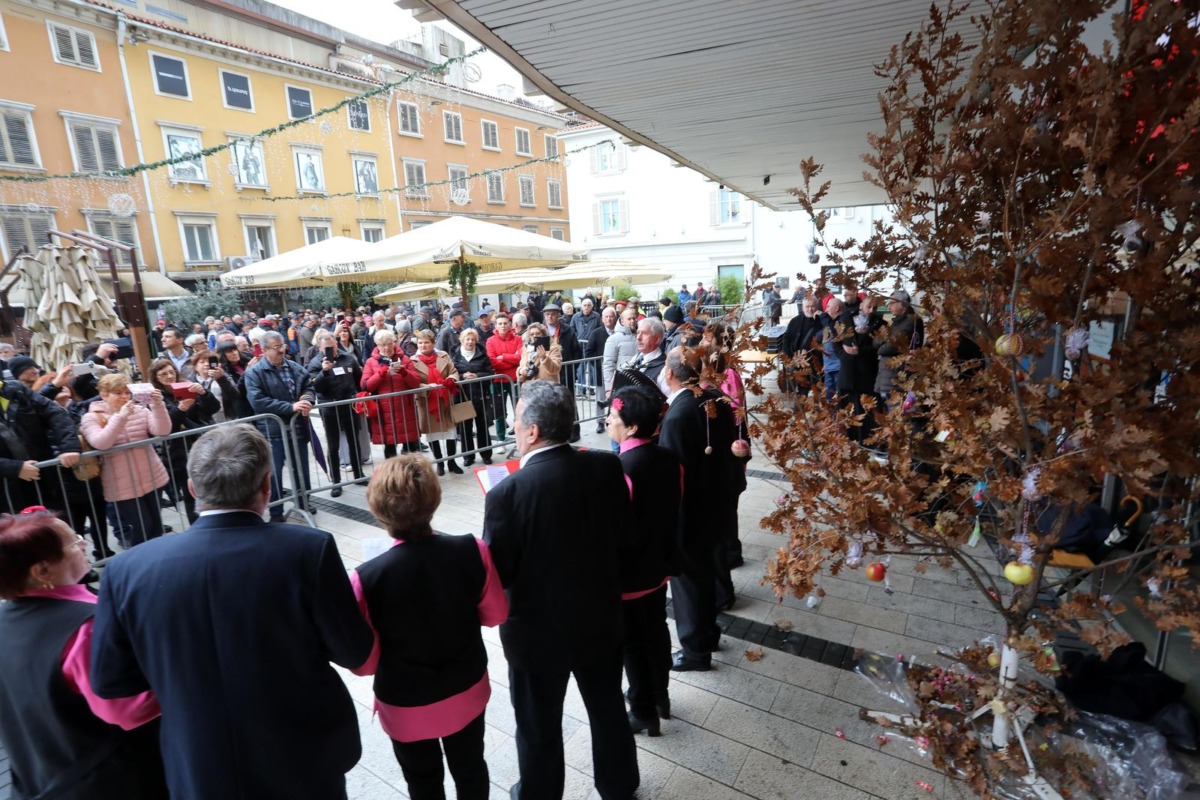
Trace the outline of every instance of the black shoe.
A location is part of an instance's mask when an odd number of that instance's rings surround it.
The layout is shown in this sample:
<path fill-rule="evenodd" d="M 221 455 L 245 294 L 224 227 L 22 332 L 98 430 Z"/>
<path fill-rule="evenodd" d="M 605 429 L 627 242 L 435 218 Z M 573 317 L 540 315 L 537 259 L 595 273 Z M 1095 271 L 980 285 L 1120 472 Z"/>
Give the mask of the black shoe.
<path fill-rule="evenodd" d="M 635 734 L 643 732 L 647 733 L 651 737 L 657 737 L 661 735 L 660 723 L 658 719 L 646 720 L 640 719 L 631 712 L 628 715 L 631 731 Z"/>
<path fill-rule="evenodd" d="M 482 463 L 489 466 L 493 464 L 493 460 L 491 456 L 482 456 Z"/>
<path fill-rule="evenodd" d="M 170 525 L 164 524 L 163 527 L 163 532 L 166 533 L 170 533 L 174 532 L 174 528 Z"/>
<path fill-rule="evenodd" d="M 669 696 L 664 695 L 655 699 L 655 704 L 656 710 L 660 719 L 671 720 L 671 706 Z M 624 694 L 624 698 L 627 704 L 631 702 L 629 691 L 627 689 Z"/>
<path fill-rule="evenodd" d="M 442 476 L 446 475 L 445 464 L 440 462 L 437 465 L 437 472 L 438 476 Z"/>
<path fill-rule="evenodd" d="M 603 421 L 599 421 L 601 422 L 597 422 L 596 429 L 596 434 L 602 434 L 606 432 L 607 428 Z"/>
<path fill-rule="evenodd" d="M 447 464 L 448 468 L 452 473 L 459 474 L 463 474 L 464 472 L 462 468 L 458 464 L 455 460 L 451 459 Z"/>
<path fill-rule="evenodd" d="M 475 462 L 475 456 L 468 456 L 463 458 L 463 462 L 464 466 L 472 466 Z"/>
<path fill-rule="evenodd" d="M 335 486 L 331 491 L 331 497 L 336 498 L 342 496 L 344 490 L 339 486 Z"/>
<path fill-rule="evenodd" d="M 578 424 L 572 425 L 571 434 L 568 443 L 575 443 L 579 441 L 581 437 L 580 428 Z"/>
<path fill-rule="evenodd" d="M 701 661 L 688 658 L 682 650 L 675 653 L 672 659 L 672 663 L 670 669 L 677 672 L 696 671 L 709 671 L 711 668 L 711 661 Z"/>
<path fill-rule="evenodd" d="M 430 450 L 429 446 L 423 442 L 419 442 L 419 450 L 422 452 L 429 452 Z"/>

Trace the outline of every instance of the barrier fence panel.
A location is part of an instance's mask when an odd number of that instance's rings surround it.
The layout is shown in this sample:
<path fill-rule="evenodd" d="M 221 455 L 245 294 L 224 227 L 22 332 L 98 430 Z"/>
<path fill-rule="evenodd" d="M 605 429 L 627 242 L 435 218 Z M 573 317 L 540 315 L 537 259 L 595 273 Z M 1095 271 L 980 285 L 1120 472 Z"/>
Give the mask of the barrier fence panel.
<path fill-rule="evenodd" d="M 99 462 L 99 474 L 88 480 L 80 480 L 72 470 L 61 466 L 59 458 L 38 463 L 37 481 L 4 481 L 6 505 L 15 511 L 35 504 L 59 512 L 76 532 L 91 539 L 96 565 L 101 565 L 115 553 L 170 532 L 185 531 L 197 517 L 195 503 L 187 486 L 187 460 L 192 444 L 205 433 L 221 425 L 242 422 L 253 424 L 279 448 L 281 461 L 292 462 L 285 422 L 277 415 L 258 415 L 246 418 L 82 453 L 80 467 Z M 296 503 L 298 495 L 293 486 L 279 486 L 273 478 L 273 489 L 270 507 L 272 514 L 282 513 L 285 502 Z"/>
<path fill-rule="evenodd" d="M 581 424 L 603 419 L 608 412 L 598 404 L 604 399 L 603 372 L 602 367 L 603 355 L 569 361 L 563 362 L 560 381 L 573 391 L 576 409 L 576 421 Z"/>

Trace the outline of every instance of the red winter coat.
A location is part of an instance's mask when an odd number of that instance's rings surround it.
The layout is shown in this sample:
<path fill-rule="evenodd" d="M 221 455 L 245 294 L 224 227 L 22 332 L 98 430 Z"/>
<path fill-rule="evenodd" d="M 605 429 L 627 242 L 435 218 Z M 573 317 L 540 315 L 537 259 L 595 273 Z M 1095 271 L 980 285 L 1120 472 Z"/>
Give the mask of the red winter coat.
<path fill-rule="evenodd" d="M 510 331 L 508 340 L 502 338 L 496 333 L 487 339 L 486 350 L 496 374 L 505 374 L 515 383 L 518 364 L 520 363 L 523 344 L 522 338 Z"/>
<path fill-rule="evenodd" d="M 415 400 L 418 395 L 405 395 L 369 401 L 367 414 L 372 442 L 376 444 L 393 445 L 419 440 L 420 434 Z M 392 374 L 387 366 L 380 363 L 377 347 L 363 367 L 362 388 L 373 396 L 414 389 L 421 385 L 421 379 L 410 359 L 397 350 L 392 359 L 399 358 L 402 368 L 400 372 Z"/>

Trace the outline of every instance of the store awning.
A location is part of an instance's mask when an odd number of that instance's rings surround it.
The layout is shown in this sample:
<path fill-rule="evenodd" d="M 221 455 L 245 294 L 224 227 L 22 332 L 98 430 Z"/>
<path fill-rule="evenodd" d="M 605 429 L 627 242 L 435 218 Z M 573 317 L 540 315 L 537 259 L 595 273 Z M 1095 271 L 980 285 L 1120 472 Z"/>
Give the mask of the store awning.
<path fill-rule="evenodd" d="M 146 301 L 163 301 L 188 296 L 191 292 L 158 271 L 141 270 L 139 274 Z M 122 291 L 134 291 L 134 285 L 132 273 L 119 269 L 118 274 Z M 110 296 L 114 296 L 111 277 L 107 270 L 102 269 L 97 271 L 101 282 Z"/>
<path fill-rule="evenodd" d="M 397 4 L 429 19 L 442 15 L 510 63 L 527 78 L 527 93 L 541 93 L 735 190 L 778 210 L 798 208 L 788 189 L 803 185 L 798 164 L 809 156 L 826 165 L 820 179 L 834 182 L 824 206 L 848 206 L 885 202 L 881 191 L 864 180 L 861 154 L 868 151 L 867 134 L 883 131 L 877 96 L 886 84 L 873 69 L 929 15 L 930 0 L 585 0 L 398 0 Z M 965 15 L 954 26 L 970 39 L 977 38 Z"/>

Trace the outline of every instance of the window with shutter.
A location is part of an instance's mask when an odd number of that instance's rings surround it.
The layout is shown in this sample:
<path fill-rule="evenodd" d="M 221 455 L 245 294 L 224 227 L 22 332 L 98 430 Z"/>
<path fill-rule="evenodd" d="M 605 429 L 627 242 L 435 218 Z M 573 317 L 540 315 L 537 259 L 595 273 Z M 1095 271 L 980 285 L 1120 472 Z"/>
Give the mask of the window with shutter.
<path fill-rule="evenodd" d="M 89 219 L 89 229 L 97 236 L 134 247 L 138 246 L 135 223 L 131 220 L 112 218 L 92 215 Z M 131 254 L 123 250 L 114 249 L 113 253 L 118 265 L 127 266 L 132 264 Z"/>
<path fill-rule="evenodd" d="M 548 186 L 548 207 L 554 209 L 562 209 L 562 183 L 558 180 L 550 179 L 547 184 Z"/>
<path fill-rule="evenodd" d="M 550 227 L 550 234 L 551 238 L 561 241 L 565 241 L 565 229 L 558 227 Z"/>
<path fill-rule="evenodd" d="M 504 191 L 503 176 L 501 173 L 493 172 L 487 174 L 487 191 L 489 203 L 504 203 Z"/>
<path fill-rule="evenodd" d="M 29 167 L 40 167 L 34 144 L 32 120 L 28 111 L 22 109 L 0 108 L 0 117 L 3 123 L 0 127 L 0 164 Z"/>
<path fill-rule="evenodd" d="M 407 135 L 417 136 L 421 136 L 419 110 L 417 105 L 413 103 L 402 102 L 398 104 L 399 110 L 399 114 L 400 132 Z"/>
<path fill-rule="evenodd" d="M 516 152 L 520 155 L 532 155 L 531 147 L 530 132 L 528 129 L 520 128 L 515 128 L 516 146 Z"/>
<path fill-rule="evenodd" d="M 3 256 L 5 261 L 11 258 L 22 246 L 31 252 L 36 252 L 41 245 L 47 243 L 47 234 L 53 225 L 52 215 L 41 213 L 6 213 L 0 216 L 0 230 L 2 230 L 5 249 Z"/>
<path fill-rule="evenodd" d="M 354 100 L 349 103 L 347 107 L 349 123 L 350 128 L 356 130 L 369 132 L 371 128 L 370 121 L 369 107 L 366 101 L 362 100 Z"/>
<path fill-rule="evenodd" d="M 519 182 L 520 200 L 520 205 L 530 207 L 535 206 L 534 177 L 523 175 L 518 178 Z"/>
<path fill-rule="evenodd" d="M 487 120 L 481 120 L 481 124 L 483 137 L 483 148 L 490 150 L 499 150 L 498 137 L 498 127 L 497 123 Z"/>
<path fill-rule="evenodd" d="M 598 205 L 599 218 L 597 228 L 598 235 L 616 235 L 626 232 L 627 226 L 624 219 L 627 214 L 627 201 L 617 198 L 601 200 Z"/>
<path fill-rule="evenodd" d="M 70 124 L 75 151 L 77 171 L 87 173 L 117 170 L 122 166 L 120 156 L 116 130 L 110 127 L 78 122 L 74 122 Z"/>
<path fill-rule="evenodd" d="M 48 23 L 53 49 L 54 57 L 57 62 L 99 71 L 98 57 L 94 37 L 90 32 L 53 23 Z"/>
<path fill-rule="evenodd" d="M 551 135 L 544 135 L 545 149 L 545 158 L 556 158 L 559 153 L 558 142 L 557 138 Z"/>
<path fill-rule="evenodd" d="M 406 197 L 428 197 L 428 191 L 425 185 L 426 183 L 425 167 L 424 162 L 404 160 L 405 188 Z"/>
<path fill-rule="evenodd" d="M 449 142 L 458 143 L 463 143 L 462 120 L 461 114 L 455 112 L 443 111 L 445 140 Z"/>

